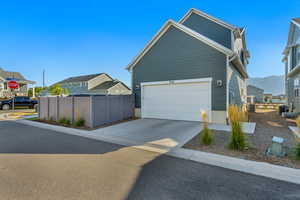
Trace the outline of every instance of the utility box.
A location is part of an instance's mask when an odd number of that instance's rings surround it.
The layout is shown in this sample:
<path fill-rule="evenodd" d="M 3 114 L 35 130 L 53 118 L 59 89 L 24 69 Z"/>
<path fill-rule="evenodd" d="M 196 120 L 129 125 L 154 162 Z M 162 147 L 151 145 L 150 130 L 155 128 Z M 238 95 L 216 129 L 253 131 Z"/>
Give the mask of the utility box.
<path fill-rule="evenodd" d="M 285 153 L 283 145 L 284 141 L 284 139 L 283 138 L 274 136 L 272 139 L 272 143 L 267 152 L 268 155 L 279 156 L 277 157 L 282 157 L 286 155 L 286 151 Z"/>

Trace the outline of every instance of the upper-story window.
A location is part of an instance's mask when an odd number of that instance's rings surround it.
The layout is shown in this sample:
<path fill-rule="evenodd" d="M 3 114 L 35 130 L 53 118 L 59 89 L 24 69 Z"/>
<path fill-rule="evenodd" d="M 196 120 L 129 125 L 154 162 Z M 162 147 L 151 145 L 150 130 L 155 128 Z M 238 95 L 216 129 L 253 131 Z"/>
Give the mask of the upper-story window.
<path fill-rule="evenodd" d="M 82 82 L 81 85 L 82 87 L 86 87 L 87 86 L 87 82 Z"/>
<path fill-rule="evenodd" d="M 297 78 L 295 79 L 294 80 L 294 86 L 297 87 L 299 86 L 299 79 Z"/>
<path fill-rule="evenodd" d="M 291 48 L 291 50 L 289 60 L 290 70 L 292 70 L 297 66 L 300 64 L 300 45 L 296 46 L 295 46 Z"/>
<path fill-rule="evenodd" d="M 300 46 L 299 44 L 296 48 L 296 65 L 300 64 Z"/>

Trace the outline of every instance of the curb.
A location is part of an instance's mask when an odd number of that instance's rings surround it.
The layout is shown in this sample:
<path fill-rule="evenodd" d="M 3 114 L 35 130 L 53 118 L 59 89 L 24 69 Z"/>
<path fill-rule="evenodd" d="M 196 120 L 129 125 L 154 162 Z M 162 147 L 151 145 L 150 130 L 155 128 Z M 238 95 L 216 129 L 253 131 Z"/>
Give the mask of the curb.
<path fill-rule="evenodd" d="M 289 129 L 293 132 L 296 137 L 300 139 L 300 134 L 298 128 L 294 126 L 289 126 Z"/>
<path fill-rule="evenodd" d="M 55 131 L 97 140 L 116 144 L 124 146 L 128 146 L 139 149 L 152 152 L 165 154 L 169 156 L 193 161 L 223 168 L 242 172 L 246 173 L 284 181 L 297 184 L 300 184 L 300 170 L 281 166 L 274 165 L 267 163 L 247 160 L 226 156 L 210 153 L 204 152 L 181 148 L 169 148 L 155 145 L 147 143 L 148 144 L 141 144 L 119 138 L 107 137 L 96 135 L 91 132 L 87 131 L 64 127 L 46 124 L 41 123 L 27 120 L 18 120 L 15 122 L 36 127 Z"/>

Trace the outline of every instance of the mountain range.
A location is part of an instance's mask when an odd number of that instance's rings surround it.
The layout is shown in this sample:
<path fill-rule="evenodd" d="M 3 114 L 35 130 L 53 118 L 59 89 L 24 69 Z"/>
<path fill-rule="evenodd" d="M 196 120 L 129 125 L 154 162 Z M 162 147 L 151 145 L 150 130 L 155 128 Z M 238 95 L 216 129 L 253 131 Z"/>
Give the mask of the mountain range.
<path fill-rule="evenodd" d="M 247 84 L 255 86 L 259 88 L 264 89 L 264 93 L 270 93 L 274 95 L 278 95 L 286 93 L 285 92 L 284 76 L 283 75 L 281 76 L 271 76 L 260 78 L 251 78 L 247 80 Z"/>

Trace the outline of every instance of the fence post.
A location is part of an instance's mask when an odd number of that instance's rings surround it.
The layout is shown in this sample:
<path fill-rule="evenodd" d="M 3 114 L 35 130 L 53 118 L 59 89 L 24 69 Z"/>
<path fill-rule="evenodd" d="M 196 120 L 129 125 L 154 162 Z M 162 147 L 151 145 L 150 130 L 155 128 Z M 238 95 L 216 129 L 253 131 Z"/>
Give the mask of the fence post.
<path fill-rule="evenodd" d="M 40 116 L 41 110 L 41 97 L 38 97 L 38 107 L 37 105 L 38 113 L 38 118 L 41 119 L 41 114 Z"/>
<path fill-rule="evenodd" d="M 110 107 L 110 103 L 109 105 L 110 99 L 109 100 L 110 96 L 108 94 L 107 96 L 106 94 L 105 99 L 106 103 L 105 101 L 106 107 L 105 111 L 106 119 L 106 123 L 109 123 L 110 121 L 110 109 L 111 111 Z"/>
<path fill-rule="evenodd" d="M 47 97 L 47 120 L 51 119 L 50 118 L 50 97 Z"/>
<path fill-rule="evenodd" d="M 57 104 L 56 107 L 57 111 L 56 109 L 56 120 L 59 121 L 59 96 L 57 96 L 56 103 Z"/>
<path fill-rule="evenodd" d="M 75 121 L 75 115 L 74 117 L 75 113 L 75 106 L 74 108 L 75 104 L 74 106 L 75 97 L 74 96 L 70 97 L 72 98 L 72 104 L 71 102 L 72 108 L 72 112 L 71 117 L 72 125 Z"/>
<path fill-rule="evenodd" d="M 93 110 L 94 104 L 94 97 L 92 94 L 90 97 L 90 101 L 89 99 L 90 103 L 90 124 L 91 128 L 94 128 L 94 108 Z"/>

